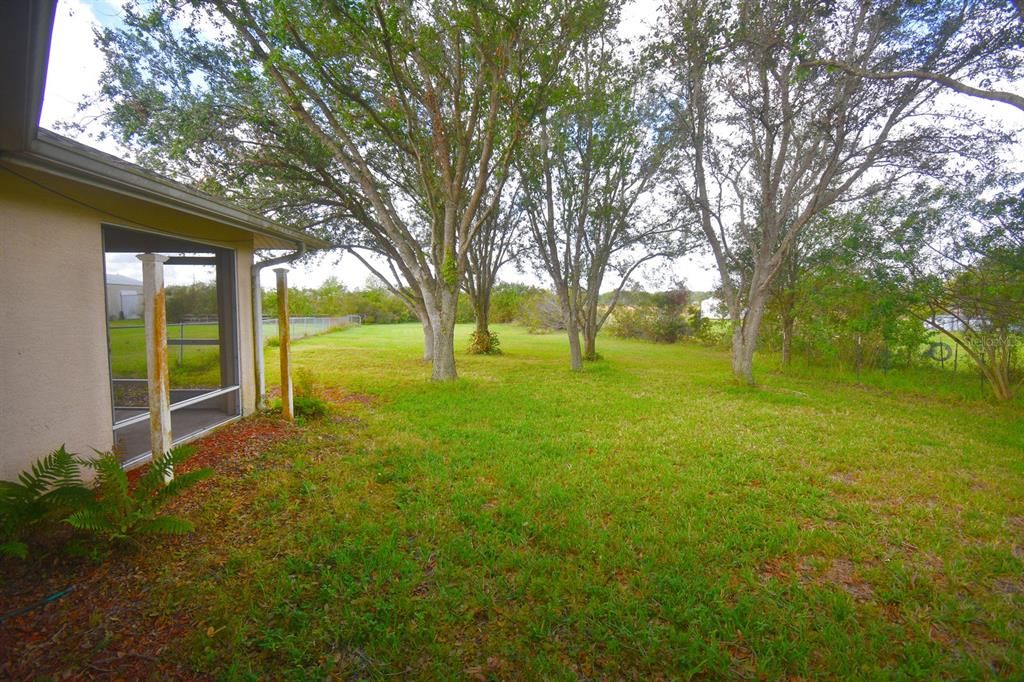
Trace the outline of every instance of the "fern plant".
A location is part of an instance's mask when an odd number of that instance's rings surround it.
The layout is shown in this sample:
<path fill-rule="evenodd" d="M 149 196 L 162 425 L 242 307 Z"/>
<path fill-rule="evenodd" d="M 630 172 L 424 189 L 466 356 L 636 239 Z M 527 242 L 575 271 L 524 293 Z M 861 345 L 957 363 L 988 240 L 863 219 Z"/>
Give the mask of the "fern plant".
<path fill-rule="evenodd" d="M 27 558 L 28 545 L 22 540 L 30 529 L 44 520 L 52 520 L 69 511 L 87 504 L 93 499 L 93 492 L 81 481 L 81 462 L 63 446 L 33 464 L 29 470 L 21 473 L 16 481 L 0 481 L 0 554 L 22 558 Z"/>
<path fill-rule="evenodd" d="M 159 510 L 167 501 L 213 474 L 210 469 L 201 469 L 185 473 L 178 473 L 170 482 L 165 482 L 167 477 L 193 454 L 194 448 L 180 446 L 153 460 L 149 468 L 139 479 L 133 489 L 130 485 L 128 477 L 117 458 L 111 454 L 105 454 L 86 463 L 97 472 L 97 485 L 95 495 L 91 502 L 72 513 L 66 520 L 73 527 L 99 535 L 111 540 L 126 540 L 142 534 L 184 534 L 192 531 L 194 527 L 186 518 L 170 515 L 161 515 Z"/>

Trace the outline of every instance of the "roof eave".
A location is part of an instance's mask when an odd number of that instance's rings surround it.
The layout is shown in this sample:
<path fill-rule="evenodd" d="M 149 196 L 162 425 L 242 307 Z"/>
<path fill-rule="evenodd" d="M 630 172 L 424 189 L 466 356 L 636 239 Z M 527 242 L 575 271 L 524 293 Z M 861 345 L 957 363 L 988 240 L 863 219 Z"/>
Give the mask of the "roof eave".
<path fill-rule="evenodd" d="M 41 130 L 25 151 L 4 154 L 2 158 L 7 162 L 156 204 L 280 241 L 283 249 L 302 243 L 309 249 L 329 248 L 331 243 L 277 224 L 261 216 L 145 170 L 137 166 L 45 130 Z"/>
<path fill-rule="evenodd" d="M 3 95 L 0 99 L 0 149 L 13 151 L 24 150 L 30 145 L 38 124 L 45 90 L 46 70 L 50 47 L 50 41 L 57 0 L 2 0 L 0 4 L 0 81 L 4 84 Z"/>

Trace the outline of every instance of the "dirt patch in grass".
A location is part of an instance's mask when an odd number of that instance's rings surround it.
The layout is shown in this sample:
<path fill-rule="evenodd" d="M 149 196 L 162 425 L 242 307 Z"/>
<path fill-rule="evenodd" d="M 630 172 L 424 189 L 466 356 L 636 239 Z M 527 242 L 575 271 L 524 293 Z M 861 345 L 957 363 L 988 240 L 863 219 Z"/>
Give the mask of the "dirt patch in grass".
<path fill-rule="evenodd" d="M 853 472 L 835 472 L 828 475 L 828 477 L 831 481 L 851 486 L 856 485 L 858 481 L 858 477 Z"/>
<path fill-rule="evenodd" d="M 799 557 L 782 556 L 769 559 L 758 566 L 755 571 L 760 582 L 765 583 L 771 580 L 783 582 L 795 582 L 805 587 L 814 586 L 826 586 L 837 587 L 846 592 L 857 601 L 870 601 L 874 596 L 874 590 L 871 585 L 859 577 L 856 564 L 847 558 L 825 559 L 813 556 Z"/>
<path fill-rule="evenodd" d="M 1001 578 L 994 581 L 993 587 L 996 592 L 1008 596 L 1017 596 L 1024 595 L 1024 577 L 1018 576 L 1011 578 Z"/>
<path fill-rule="evenodd" d="M 833 559 L 825 571 L 818 576 L 818 581 L 840 587 L 858 601 L 867 601 L 874 597 L 874 590 L 868 583 L 859 578 L 854 563 L 844 558 Z"/>
<path fill-rule="evenodd" d="M 379 402 L 379 397 L 367 394 L 352 392 L 348 392 L 341 389 L 333 388 L 329 388 L 322 391 L 322 397 L 326 400 L 333 403 L 341 405 L 355 403 L 366 406 L 370 406 Z"/>
<path fill-rule="evenodd" d="M 149 596 L 161 568 L 154 552 L 121 547 L 99 559 L 70 556 L 59 548 L 74 538 L 70 531 L 62 529 L 43 543 L 37 543 L 29 561 L 4 560 L 0 565 L 0 679 L 34 679 L 47 676 L 56 679 L 205 679 L 172 655 L 168 648 L 199 626 L 186 611 L 157 606 Z M 299 435 L 295 425 L 262 415 L 238 421 L 194 443 L 197 452 L 182 469 L 211 468 L 221 477 L 233 478 L 253 468 L 255 456 L 276 444 Z M 169 505 L 172 512 L 186 514 L 200 506 L 216 479 L 188 491 Z M 159 543 L 188 542 L 189 538 L 145 539 L 148 548 Z M 145 467 L 132 471 L 130 478 L 136 481 Z"/>

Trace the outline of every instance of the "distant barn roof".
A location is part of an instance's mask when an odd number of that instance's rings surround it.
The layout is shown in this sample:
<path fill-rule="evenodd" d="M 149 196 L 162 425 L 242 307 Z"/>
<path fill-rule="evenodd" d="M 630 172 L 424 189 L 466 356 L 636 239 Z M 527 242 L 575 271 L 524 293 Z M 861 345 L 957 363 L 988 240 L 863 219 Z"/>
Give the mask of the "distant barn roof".
<path fill-rule="evenodd" d="M 144 282 L 128 277 L 115 274 L 109 274 L 105 276 L 107 285 L 119 285 L 138 286 L 142 286 Z"/>

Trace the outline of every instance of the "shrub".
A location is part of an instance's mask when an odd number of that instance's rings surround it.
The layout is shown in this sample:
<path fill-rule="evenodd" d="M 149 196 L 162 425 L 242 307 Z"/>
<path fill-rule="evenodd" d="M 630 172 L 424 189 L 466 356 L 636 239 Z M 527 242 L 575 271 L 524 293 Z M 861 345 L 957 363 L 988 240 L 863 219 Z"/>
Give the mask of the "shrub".
<path fill-rule="evenodd" d="M 549 291 L 537 290 L 530 293 L 522 303 L 519 321 L 528 328 L 529 333 L 545 333 L 566 329 L 560 305 L 555 295 Z"/>
<path fill-rule="evenodd" d="M 311 369 L 304 367 L 298 367 L 293 374 L 293 382 L 295 395 L 310 398 L 322 398 L 323 394 L 323 384 Z"/>
<path fill-rule="evenodd" d="M 154 459 L 133 488 L 130 484 L 127 473 L 116 456 L 108 453 L 84 463 L 97 472 L 97 484 L 94 497 L 66 518 L 67 523 L 76 528 L 92 533 L 110 541 L 133 540 L 135 535 L 150 534 L 184 534 L 194 530 L 192 523 L 183 517 L 160 514 L 159 510 L 167 501 L 214 473 L 208 468 L 177 474 L 167 483 L 164 479 L 186 461 L 194 452 L 193 448 L 181 445 Z"/>
<path fill-rule="evenodd" d="M 690 335 L 690 327 L 686 319 L 675 311 L 649 307 L 641 308 L 624 308 L 618 309 L 614 312 L 609 329 L 612 334 L 624 338 L 636 338 L 661 343 L 675 343 L 679 338 Z"/>
<path fill-rule="evenodd" d="M 45 520 L 56 520 L 93 500 L 93 491 L 82 482 L 79 461 L 62 446 L 33 464 L 30 470 L 20 474 L 17 481 L 0 481 L 0 554 L 25 558 L 29 550 L 23 539 L 30 530 Z"/>
<path fill-rule="evenodd" d="M 476 330 L 471 335 L 471 341 L 468 350 L 469 354 L 486 354 L 490 355 L 501 354 L 500 342 L 496 333 L 486 331 Z"/>
<path fill-rule="evenodd" d="M 545 293 L 545 290 L 538 287 L 516 283 L 497 283 L 492 291 L 490 302 L 490 321 L 497 323 L 521 322 L 524 315 L 524 305 L 534 296 Z"/>
<path fill-rule="evenodd" d="M 293 412 L 295 417 L 301 419 L 319 418 L 325 416 L 329 410 L 329 404 L 323 399 L 319 397 L 301 395 L 297 394 L 293 396 Z M 270 409 L 275 412 L 281 412 L 283 407 L 281 399 L 276 399 Z"/>
<path fill-rule="evenodd" d="M 312 396 L 300 395 L 293 396 L 293 407 L 295 415 L 302 418 L 317 418 L 322 417 L 327 414 L 329 407 L 328 403 L 321 398 Z"/>
<path fill-rule="evenodd" d="M 610 327 L 611 334 L 626 338 L 638 338 L 661 343 L 674 343 L 680 338 L 691 333 L 690 325 L 684 316 L 684 311 L 689 295 L 684 286 L 680 284 L 676 288 L 666 291 L 640 296 L 643 292 L 631 292 L 631 299 L 646 301 L 643 305 L 616 308 Z"/>

